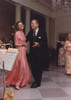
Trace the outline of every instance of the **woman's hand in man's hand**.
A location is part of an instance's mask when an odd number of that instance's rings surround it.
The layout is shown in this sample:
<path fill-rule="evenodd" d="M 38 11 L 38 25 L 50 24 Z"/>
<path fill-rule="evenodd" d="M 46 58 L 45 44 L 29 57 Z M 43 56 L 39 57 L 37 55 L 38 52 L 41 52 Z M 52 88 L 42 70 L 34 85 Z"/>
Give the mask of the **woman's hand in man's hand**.
<path fill-rule="evenodd" d="M 24 46 L 26 47 L 27 44 L 25 42 L 21 45 Z"/>
<path fill-rule="evenodd" d="M 34 42 L 34 45 L 31 47 L 39 47 L 39 43 L 38 42 Z"/>

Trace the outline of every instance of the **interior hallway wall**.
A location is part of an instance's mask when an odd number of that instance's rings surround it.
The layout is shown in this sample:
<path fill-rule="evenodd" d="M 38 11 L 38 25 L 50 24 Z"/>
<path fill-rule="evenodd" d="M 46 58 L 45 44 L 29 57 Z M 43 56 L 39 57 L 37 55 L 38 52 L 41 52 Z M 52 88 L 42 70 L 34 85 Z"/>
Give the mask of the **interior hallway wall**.
<path fill-rule="evenodd" d="M 11 27 L 14 23 L 15 18 L 14 20 L 15 14 L 15 6 L 13 6 L 13 5 L 9 3 L 4 1 L 5 0 L 0 0 L 0 39 L 2 39 L 4 37 L 10 37 L 11 29 Z"/>
<path fill-rule="evenodd" d="M 56 39 L 54 40 L 57 40 L 59 36 L 59 34 L 70 33 L 71 33 L 71 16 L 64 16 L 60 17 L 57 17 L 55 20 L 55 29 Z"/>

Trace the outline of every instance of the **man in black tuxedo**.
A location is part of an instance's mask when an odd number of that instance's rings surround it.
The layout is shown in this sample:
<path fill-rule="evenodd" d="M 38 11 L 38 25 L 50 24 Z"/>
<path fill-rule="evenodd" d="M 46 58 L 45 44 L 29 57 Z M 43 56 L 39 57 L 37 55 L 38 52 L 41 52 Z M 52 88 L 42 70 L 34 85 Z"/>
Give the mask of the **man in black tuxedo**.
<path fill-rule="evenodd" d="M 30 41 L 30 50 L 31 56 L 30 54 L 31 62 L 31 69 L 34 80 L 34 81 L 31 86 L 31 88 L 35 88 L 40 86 L 41 84 L 42 72 L 43 68 L 45 65 L 45 58 L 47 54 L 47 39 L 46 32 L 39 29 L 39 24 L 38 20 L 34 19 L 31 21 L 31 28 L 32 30 L 28 33 L 27 37 L 27 41 Z"/>

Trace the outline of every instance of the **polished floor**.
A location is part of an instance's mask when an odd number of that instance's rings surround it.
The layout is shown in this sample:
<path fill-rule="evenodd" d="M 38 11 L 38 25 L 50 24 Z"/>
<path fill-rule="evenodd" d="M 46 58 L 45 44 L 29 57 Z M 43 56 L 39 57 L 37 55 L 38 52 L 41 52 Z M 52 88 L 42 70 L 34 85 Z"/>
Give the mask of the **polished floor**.
<path fill-rule="evenodd" d="M 29 85 L 20 89 L 21 90 L 17 90 L 12 87 L 10 87 L 6 88 L 7 91 L 9 88 L 13 88 L 14 92 L 15 100 L 71 100 L 71 75 L 65 75 L 64 73 L 64 69 L 63 67 L 58 69 L 56 69 L 56 68 L 52 66 L 52 70 L 46 71 L 43 72 L 42 82 L 40 87 L 33 89 L 31 89 Z M 0 88 L 0 99 L 2 96 L 2 90 L 3 88 L 1 83 Z M 2 77 L 2 74 L 1 73 L 3 72 L 0 72 L 0 76 L 1 78 Z M 0 78 L 0 80 L 2 79 Z"/>

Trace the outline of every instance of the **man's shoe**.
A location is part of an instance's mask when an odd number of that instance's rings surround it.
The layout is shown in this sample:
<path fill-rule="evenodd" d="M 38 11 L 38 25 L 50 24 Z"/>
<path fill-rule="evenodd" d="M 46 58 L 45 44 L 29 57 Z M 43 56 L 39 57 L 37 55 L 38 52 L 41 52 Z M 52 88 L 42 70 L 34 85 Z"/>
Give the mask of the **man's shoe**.
<path fill-rule="evenodd" d="M 31 84 L 34 85 L 36 82 L 35 81 Z"/>
<path fill-rule="evenodd" d="M 40 84 L 35 83 L 31 85 L 31 88 L 36 88 L 40 86 Z"/>

